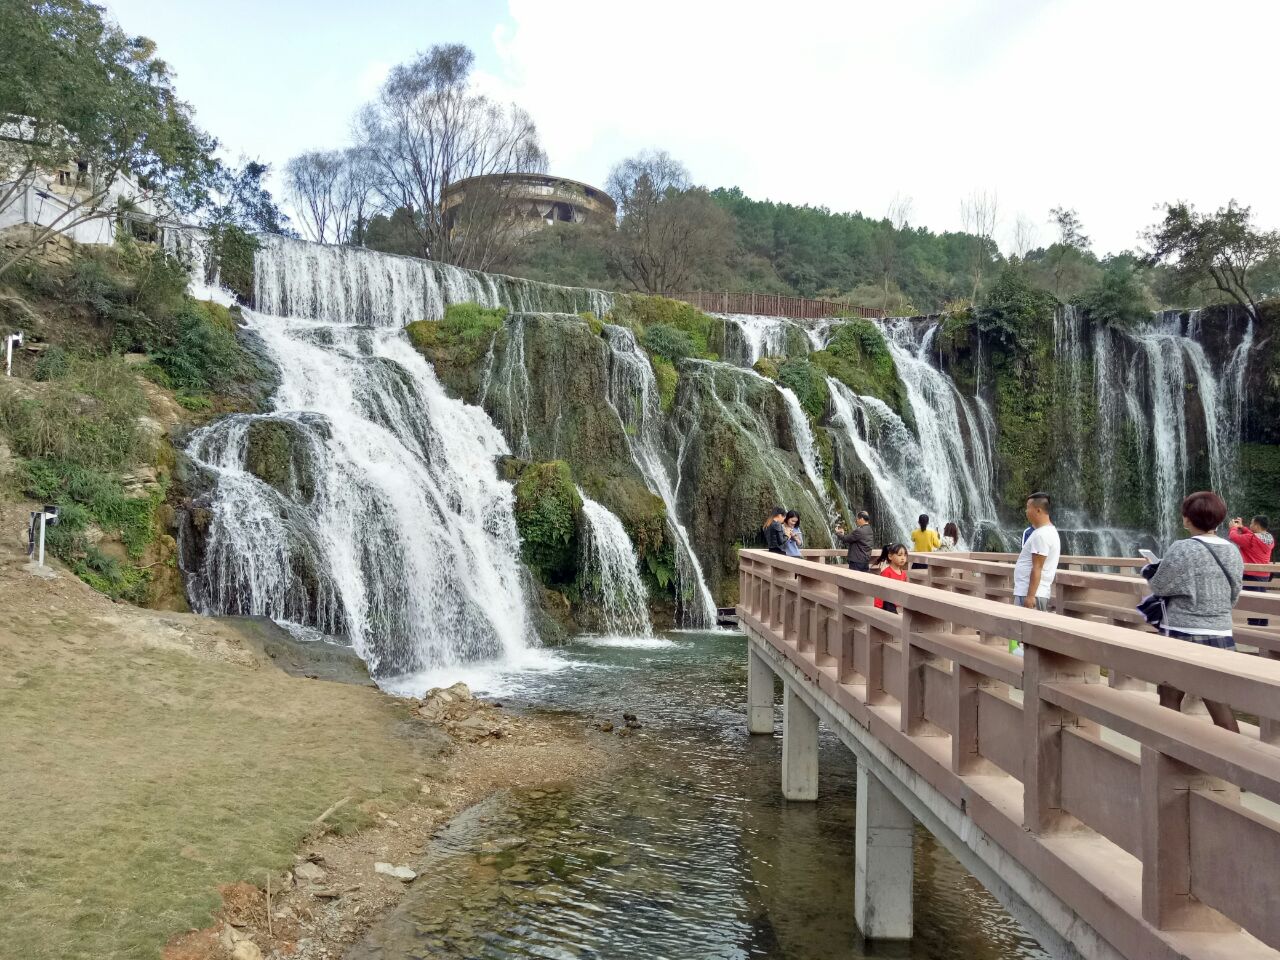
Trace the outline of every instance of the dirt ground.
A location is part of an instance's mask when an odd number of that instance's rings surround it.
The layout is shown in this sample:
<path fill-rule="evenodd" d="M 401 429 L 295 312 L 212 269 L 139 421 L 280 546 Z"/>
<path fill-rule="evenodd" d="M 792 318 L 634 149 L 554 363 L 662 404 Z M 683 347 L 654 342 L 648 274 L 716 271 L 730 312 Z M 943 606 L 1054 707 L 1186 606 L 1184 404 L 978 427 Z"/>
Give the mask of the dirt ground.
<path fill-rule="evenodd" d="M 187 614 L 148 611 L 110 602 L 63 569 L 51 580 L 24 571 L 22 504 L 0 507 L 0 879 L 0 958 L 7 960 L 138 960 L 252 960 L 256 957 L 334 958 L 404 892 L 406 882 L 374 872 L 377 861 L 410 868 L 433 831 L 454 813 L 496 789 L 570 780 L 583 769 L 609 761 L 609 738 L 570 718 L 516 717 L 489 705 L 457 705 L 443 723 L 424 720 L 414 702 L 393 699 L 371 687 L 288 676 L 231 624 Z"/>

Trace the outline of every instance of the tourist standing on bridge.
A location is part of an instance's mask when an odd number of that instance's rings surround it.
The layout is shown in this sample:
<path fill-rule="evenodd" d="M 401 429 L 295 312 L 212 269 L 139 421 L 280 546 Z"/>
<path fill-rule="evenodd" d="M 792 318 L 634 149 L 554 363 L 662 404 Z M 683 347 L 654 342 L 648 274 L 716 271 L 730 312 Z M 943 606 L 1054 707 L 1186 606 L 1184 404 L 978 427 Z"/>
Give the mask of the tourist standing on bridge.
<path fill-rule="evenodd" d="M 1269 533 L 1269 518 L 1262 515 L 1255 515 L 1246 528 L 1242 518 L 1236 518 L 1232 520 L 1228 538 L 1239 548 L 1244 564 L 1267 564 L 1271 562 L 1275 541 L 1273 535 Z M 1245 572 L 1244 577 L 1245 584 L 1242 589 L 1254 592 L 1266 592 L 1266 588 L 1255 584 L 1271 582 L 1273 576 L 1269 573 L 1251 573 Z M 1266 626 L 1270 623 L 1268 619 L 1249 618 L 1249 625 Z M 1251 582 L 1256 585 L 1247 585 Z"/>
<path fill-rule="evenodd" d="M 764 525 L 763 529 L 766 549 L 771 552 L 785 555 L 786 535 L 783 525 L 784 511 L 781 507 L 774 507 Z"/>
<path fill-rule="evenodd" d="M 911 532 L 914 551 L 918 553 L 927 553 L 940 549 L 941 541 L 936 530 L 931 530 L 928 526 L 930 517 L 926 514 L 921 514 L 918 519 L 919 528 Z M 926 563 L 918 562 L 911 565 L 913 569 L 923 569 L 927 567 Z"/>
<path fill-rule="evenodd" d="M 847 547 L 847 564 L 849 569 L 865 573 L 869 572 L 873 537 L 869 513 L 864 510 L 858 512 L 855 518 L 855 528 L 853 532 L 846 532 L 842 523 L 836 524 L 836 534 L 838 542 Z"/>
<path fill-rule="evenodd" d="M 941 545 L 938 549 L 944 551 L 955 551 L 958 547 L 960 536 L 958 526 L 955 522 L 949 522 L 944 526 Z"/>
<path fill-rule="evenodd" d="M 1025 537 L 1014 571 L 1014 603 L 1029 609 L 1047 611 L 1053 582 L 1056 575 L 1061 549 L 1060 536 L 1050 517 L 1051 496 L 1044 492 L 1035 492 L 1027 498 L 1025 512 L 1032 532 Z"/>
<path fill-rule="evenodd" d="M 785 552 L 787 556 L 798 558 L 802 556 L 801 551 L 803 544 L 803 536 L 800 526 L 800 517 L 796 511 L 788 511 L 783 522 L 785 541 Z"/>
<path fill-rule="evenodd" d="M 883 556 L 887 556 L 888 563 L 881 572 L 880 576 L 903 582 L 908 582 L 908 552 L 905 544 L 896 543 L 884 548 Z M 875 606 L 891 613 L 897 613 L 898 609 L 895 603 L 878 598 L 873 599 Z"/>
<path fill-rule="evenodd" d="M 1183 525 L 1191 537 L 1170 544 L 1163 559 L 1142 569 L 1142 575 L 1149 580 L 1152 594 L 1164 600 L 1165 612 L 1159 630 L 1163 635 L 1196 644 L 1234 650 L 1232 611 L 1242 587 L 1243 563 L 1240 552 L 1215 534 L 1227 515 L 1227 506 L 1218 494 L 1209 490 L 1190 494 L 1182 503 Z M 1203 700 L 1214 724 L 1238 733 L 1236 720 L 1229 706 L 1220 702 Z M 1161 705 L 1180 711 L 1185 692 L 1166 683 L 1157 686 Z"/>

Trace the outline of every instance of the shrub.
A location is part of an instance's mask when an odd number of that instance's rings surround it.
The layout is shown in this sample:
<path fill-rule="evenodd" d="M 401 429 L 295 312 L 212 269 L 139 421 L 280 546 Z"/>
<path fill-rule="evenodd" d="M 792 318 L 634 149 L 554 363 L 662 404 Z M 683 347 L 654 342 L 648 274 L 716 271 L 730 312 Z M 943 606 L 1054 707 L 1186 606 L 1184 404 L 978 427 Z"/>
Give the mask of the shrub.
<path fill-rule="evenodd" d="M 819 367 L 805 359 L 794 358 L 784 361 L 778 369 L 777 381 L 794 392 L 806 414 L 814 420 L 820 419 L 825 411 L 829 396 L 825 372 Z"/>
<path fill-rule="evenodd" d="M 666 324 L 656 324 L 646 328 L 643 335 L 642 344 L 650 353 L 664 358 L 672 363 L 676 363 L 695 354 L 697 348 L 688 334 L 679 328 Z"/>
<path fill-rule="evenodd" d="M 34 380 L 46 382 L 60 379 L 68 375 L 71 369 L 71 359 L 69 354 L 62 348 L 56 345 L 51 345 L 44 350 L 37 359 L 34 370 Z"/>
<path fill-rule="evenodd" d="M 1131 265 L 1124 263 L 1114 263 L 1106 268 L 1096 282 L 1079 297 L 1077 302 L 1095 322 L 1125 328 L 1131 328 L 1141 325 L 1150 319 L 1152 307 L 1145 289 Z"/>
<path fill-rule="evenodd" d="M 166 375 L 173 386 L 186 391 L 225 388 L 246 371 L 245 353 L 234 335 L 234 322 L 225 308 L 208 302 L 188 300 L 174 318 L 174 329 L 165 342 L 151 351 L 153 361 Z"/>
<path fill-rule="evenodd" d="M 692 345 L 689 355 L 707 359 L 718 359 L 723 345 L 723 322 L 703 313 L 689 304 L 663 297 L 632 294 L 617 296 L 608 321 L 630 328 L 641 337 L 648 328 L 655 326 L 673 327 L 687 335 Z"/>
<path fill-rule="evenodd" d="M 217 272 L 221 285 L 232 292 L 242 303 L 252 303 L 254 292 L 254 264 L 255 254 L 261 244 L 256 238 L 239 227 L 232 225 L 211 227 L 209 249 L 213 267 Z"/>
<path fill-rule="evenodd" d="M 898 377 L 896 365 L 883 335 L 873 322 L 864 318 L 853 318 L 839 324 L 835 329 L 825 349 L 811 354 L 808 360 L 828 375 L 836 378 L 858 394 L 878 397 L 890 405 L 905 419 L 910 415 L 904 389 Z"/>
<path fill-rule="evenodd" d="M 1006 268 L 989 290 L 984 303 L 977 313 L 979 331 L 990 335 L 1007 347 L 1030 350 L 1036 336 L 1051 324 L 1057 301 L 1050 293 L 1033 285 L 1023 270 Z"/>
<path fill-rule="evenodd" d="M 533 464 L 524 470 L 515 487 L 515 516 L 521 539 L 522 558 L 545 585 L 568 584 L 574 580 L 578 553 L 577 531 L 582 502 L 573 481 L 569 465 L 564 460 Z"/>

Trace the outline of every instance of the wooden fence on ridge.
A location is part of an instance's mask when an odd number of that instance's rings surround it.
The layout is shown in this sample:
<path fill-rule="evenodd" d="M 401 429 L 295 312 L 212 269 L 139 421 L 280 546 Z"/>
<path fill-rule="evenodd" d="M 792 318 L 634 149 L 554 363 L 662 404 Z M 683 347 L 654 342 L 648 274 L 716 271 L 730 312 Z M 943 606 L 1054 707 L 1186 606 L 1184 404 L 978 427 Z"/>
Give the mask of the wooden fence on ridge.
<path fill-rule="evenodd" d="M 705 312 L 773 316 L 800 319 L 815 319 L 842 316 L 856 316 L 874 318 L 882 316 L 882 311 L 845 302 L 797 297 L 778 294 L 713 292 L 697 291 L 688 293 L 667 293 L 667 297 L 688 303 Z"/>

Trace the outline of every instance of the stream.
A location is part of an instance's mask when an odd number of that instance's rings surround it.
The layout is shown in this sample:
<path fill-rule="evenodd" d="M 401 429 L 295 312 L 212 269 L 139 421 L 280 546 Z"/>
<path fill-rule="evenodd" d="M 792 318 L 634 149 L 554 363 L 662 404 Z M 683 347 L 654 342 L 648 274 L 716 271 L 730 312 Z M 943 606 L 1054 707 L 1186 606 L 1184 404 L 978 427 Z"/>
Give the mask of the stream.
<path fill-rule="evenodd" d="M 739 633 L 677 632 L 650 638 L 581 638 L 556 650 L 560 669 L 492 678 L 489 689 L 513 707 L 578 715 L 586 724 L 611 720 L 621 729 L 623 712 L 636 714 L 643 726 L 619 742 L 621 764 L 570 785 L 505 793 L 467 812 L 439 831 L 418 867 L 422 874 L 401 905 L 347 954 L 348 960 L 412 960 L 426 958 L 563 958 L 703 960 L 742 958 L 833 960 L 888 956 L 945 960 L 1047 957 L 1043 951 L 923 828 L 916 828 L 915 939 L 908 944 L 861 944 L 853 916 L 855 766 L 852 755 L 831 734 L 822 734 L 820 795 L 817 804 L 786 803 L 779 791 L 780 737 L 749 737 L 744 728 L 746 643 Z"/>

